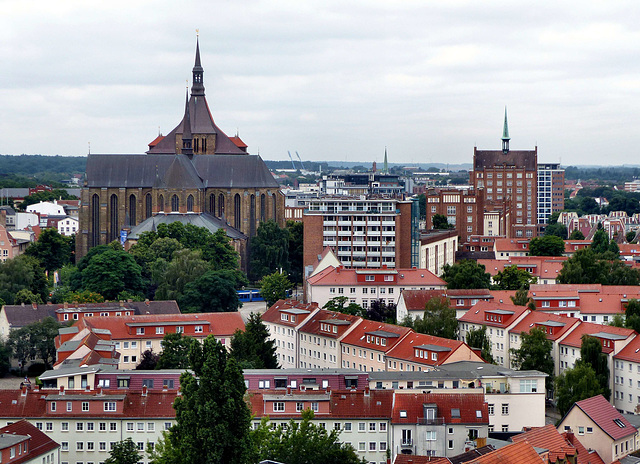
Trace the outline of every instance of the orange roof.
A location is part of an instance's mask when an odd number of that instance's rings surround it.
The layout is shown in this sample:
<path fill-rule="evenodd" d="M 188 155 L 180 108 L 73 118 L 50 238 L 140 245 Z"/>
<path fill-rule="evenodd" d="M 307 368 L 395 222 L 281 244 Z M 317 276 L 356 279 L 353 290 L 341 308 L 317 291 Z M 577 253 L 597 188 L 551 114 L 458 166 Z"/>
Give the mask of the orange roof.
<path fill-rule="evenodd" d="M 510 333 L 528 333 L 531 329 L 536 327 L 548 329 L 547 340 L 556 340 L 569 331 L 574 329 L 581 322 L 579 319 L 551 314 L 538 311 L 533 311 L 526 315 L 515 327 L 510 330 Z"/>
<path fill-rule="evenodd" d="M 636 336 L 623 348 L 621 349 L 619 353 L 614 355 L 614 359 L 629 361 L 639 363 L 640 361 L 640 337 Z"/>
<path fill-rule="evenodd" d="M 412 269 L 385 269 L 367 270 L 373 273 L 383 273 L 388 272 L 390 275 L 395 274 L 399 277 L 396 282 L 384 282 L 385 286 L 391 285 L 404 286 L 428 286 L 445 288 L 447 283 L 426 269 L 410 268 Z M 336 286 L 377 285 L 370 282 L 358 282 L 357 275 L 367 271 L 363 270 L 328 267 L 328 268 L 313 276 L 308 278 L 309 285 L 319 285 L 323 286 L 336 285 Z"/>
<path fill-rule="evenodd" d="M 340 343 L 345 344 L 368 348 L 386 352 L 390 350 L 408 334 L 412 332 L 412 329 L 391 324 L 367 320 L 363 320 L 360 324 L 351 331 Z M 366 342 L 366 335 L 374 335 L 386 339 L 386 345 L 384 346 Z"/>
<path fill-rule="evenodd" d="M 558 459 L 565 460 L 567 456 L 574 456 L 578 453 L 575 447 L 567 442 L 565 438 L 560 434 L 553 424 L 548 424 L 543 427 L 538 427 L 512 437 L 511 440 L 516 443 L 526 440 L 532 446 L 549 450 L 549 463 L 558 463 Z"/>
<path fill-rule="evenodd" d="M 587 450 L 575 435 L 574 433 L 570 432 L 563 432 L 562 434 L 565 439 L 575 447 L 578 452 L 578 459 L 577 464 L 605 464 L 596 451 L 592 450 Z"/>
<path fill-rule="evenodd" d="M 402 291 L 401 297 L 405 301 L 405 305 L 409 311 L 424 310 L 427 302 L 434 297 L 446 297 L 452 300 L 451 305 L 452 308 L 456 306 L 453 300 L 462 299 L 478 299 L 491 298 L 493 293 L 486 289 L 449 289 L 427 290 L 418 290 L 406 289 Z"/>
<path fill-rule="evenodd" d="M 246 148 L 249 146 L 243 142 L 239 136 L 233 136 L 228 138 L 239 148 Z"/>
<path fill-rule="evenodd" d="M 420 419 L 424 418 L 424 404 L 433 404 L 437 405 L 436 417 L 442 417 L 446 424 L 456 423 L 465 424 L 489 424 L 488 407 L 483 394 L 460 394 L 428 393 L 396 393 L 393 408 L 392 423 L 397 424 L 418 423 Z"/>
<path fill-rule="evenodd" d="M 465 313 L 458 321 L 465 322 L 494 327 L 505 328 L 509 326 L 525 312 L 528 311 L 528 307 L 515 305 L 509 300 L 508 302 L 500 303 L 480 301 Z M 489 320 L 486 319 L 489 314 Z"/>
<path fill-rule="evenodd" d="M 276 323 L 293 327 L 297 326 L 307 318 L 313 312 L 318 309 L 318 303 L 303 303 L 294 299 L 287 299 L 285 300 L 279 300 L 270 307 L 261 317 L 262 321 L 265 322 Z M 290 319 L 284 320 L 280 317 L 282 312 L 293 314 L 297 315 L 297 317 L 294 323 Z"/>
<path fill-rule="evenodd" d="M 507 259 L 478 259 L 477 262 L 485 266 L 487 272 L 493 276 L 499 272 L 503 272 L 506 267 L 515 266 L 520 269 L 529 270 L 533 276 L 539 279 L 556 279 L 558 274 L 562 268 L 564 263 L 569 259 L 566 257 L 552 257 L 530 256 L 518 256 Z"/>
<path fill-rule="evenodd" d="M 302 332 L 325 336 L 333 338 L 338 338 L 343 335 L 346 330 L 354 324 L 359 322 L 362 318 L 337 312 L 322 309 L 315 313 L 299 330 Z M 336 332 L 320 331 L 321 323 L 326 323 L 333 327 L 337 325 Z"/>
<path fill-rule="evenodd" d="M 582 339 L 582 335 L 590 335 L 612 340 L 613 341 L 620 339 L 626 339 L 630 337 L 634 337 L 636 333 L 633 329 L 616 327 L 607 325 L 598 324 L 587 322 L 581 322 L 560 344 L 575 347 L 581 347 Z M 613 351 L 613 347 L 603 347 L 603 352 L 609 353 Z M 612 336 L 609 339 L 608 335 Z"/>
<path fill-rule="evenodd" d="M 483 456 L 468 462 L 467 464 L 528 464 L 545 463 L 537 453 L 531 444 L 529 444 L 526 440 L 512 444 L 496 450 Z"/>
<path fill-rule="evenodd" d="M 467 360 L 483 362 L 481 358 L 473 352 L 471 348 L 465 343 L 461 341 L 448 339 L 419 333 L 410 333 L 386 353 L 386 357 L 398 359 L 408 362 L 430 365 L 432 366 L 441 364 L 455 352 L 459 350 L 463 350 L 467 351 Z M 421 351 L 426 351 L 436 354 L 437 359 L 433 360 L 431 354 L 420 357 L 416 356 L 416 348 L 421 347 Z"/>
<path fill-rule="evenodd" d="M 528 253 L 529 249 L 529 245 L 530 239 L 522 239 L 500 238 L 496 238 L 494 248 L 496 255 L 500 252 L 524 252 Z"/>
<path fill-rule="evenodd" d="M 515 296 L 516 290 L 491 290 L 490 293 L 493 297 L 493 301 L 496 303 L 508 303 L 506 304 L 512 303 L 511 296 Z"/>

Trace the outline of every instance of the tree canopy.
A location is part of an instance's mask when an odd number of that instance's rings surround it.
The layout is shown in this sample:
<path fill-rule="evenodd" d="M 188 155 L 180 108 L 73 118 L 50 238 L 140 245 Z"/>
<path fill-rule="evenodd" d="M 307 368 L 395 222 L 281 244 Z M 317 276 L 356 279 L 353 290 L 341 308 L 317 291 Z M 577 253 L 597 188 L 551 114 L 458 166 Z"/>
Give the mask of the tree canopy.
<path fill-rule="evenodd" d="M 495 283 L 494 288 L 501 290 L 510 290 L 529 289 L 531 283 L 537 283 L 537 278 L 533 276 L 527 271 L 523 269 L 519 269 L 516 265 L 505 267 L 503 271 L 500 271 L 492 278 Z"/>
<path fill-rule="evenodd" d="M 565 239 L 567 238 L 567 229 L 565 225 L 561 223 L 555 222 L 555 223 L 547 225 L 544 232 L 544 236 L 557 236 L 558 238 Z"/>
<path fill-rule="evenodd" d="M 445 264 L 441 278 L 447 282 L 447 289 L 475 289 L 490 288 L 491 280 L 490 274 L 486 272 L 485 266 L 479 264 L 475 261 L 471 260 L 463 260 L 453 265 Z"/>
<path fill-rule="evenodd" d="M 608 355 L 602 352 L 602 346 L 600 342 L 597 338 L 583 334 L 580 353 L 581 355 L 579 362 L 590 366 L 594 371 L 597 380 L 601 388 L 603 396 L 609 401 L 611 393 L 609 386 L 609 376 Z"/>
<path fill-rule="evenodd" d="M 595 284 L 597 283 L 605 285 L 640 285 L 640 271 L 628 266 L 612 253 L 608 252 L 600 254 L 595 252 L 591 247 L 587 247 L 578 251 L 563 264 L 563 268 L 558 275 L 557 283 L 568 284 Z"/>
<path fill-rule="evenodd" d="M 355 303 L 350 303 L 347 305 L 349 298 L 345 296 L 339 296 L 331 299 L 327 301 L 323 307 L 323 309 L 361 317 L 366 317 L 366 311 L 359 305 Z"/>
<path fill-rule="evenodd" d="M 565 250 L 565 244 L 563 238 L 556 235 L 543 235 L 545 236 L 532 238 L 529 244 L 529 254 L 532 256 L 562 256 Z"/>
<path fill-rule="evenodd" d="M 454 226 L 448 223 L 447 217 L 444 215 L 440 214 L 436 214 L 432 216 L 432 221 L 433 229 L 452 229 Z"/>
<path fill-rule="evenodd" d="M 246 323 L 244 331 L 237 330 L 234 334 L 231 340 L 231 355 L 239 364 L 244 369 L 278 369 L 279 365 L 276 354 L 276 344 L 275 340 L 271 339 L 269 331 L 261 319 L 260 314 L 256 313 L 251 313 Z"/>
<path fill-rule="evenodd" d="M 42 321 L 38 321 L 17 329 L 12 330 L 9 334 L 8 341 L 8 345 L 16 359 L 20 362 L 23 368 L 27 361 L 42 360 L 47 369 L 51 369 L 52 365 L 56 358 L 56 349 L 54 339 L 58 334 L 58 330 L 63 325 L 51 317 L 46 317 Z"/>
<path fill-rule="evenodd" d="M 138 450 L 136 443 L 135 444 L 130 437 L 122 441 L 114 443 L 109 453 L 109 457 L 104 462 L 104 464 L 136 464 L 142 459 L 142 454 Z"/>
<path fill-rule="evenodd" d="M 521 332 L 521 344 L 519 349 L 510 349 L 512 356 L 512 363 L 517 369 L 526 370 L 536 370 L 544 372 L 548 374 L 547 381 L 547 389 L 550 390 L 553 385 L 554 365 L 554 360 L 552 354 L 553 343 L 547 339 L 546 335 L 542 329 L 533 328 L 528 332 Z"/>
<path fill-rule="evenodd" d="M 242 305 L 238 297 L 237 290 L 248 283 L 242 271 L 226 269 L 227 270 L 208 271 L 193 281 L 186 284 L 182 296 L 178 298 L 178 303 L 183 312 L 228 312 L 237 311 Z"/>
<path fill-rule="evenodd" d="M 192 337 L 184 336 L 180 333 L 165 334 L 163 338 L 162 345 L 163 349 L 160 355 L 155 368 L 158 369 L 188 369 L 190 366 L 189 354 L 191 346 L 198 341 Z"/>
<path fill-rule="evenodd" d="M 287 298 L 287 293 L 294 285 L 288 279 L 286 274 L 278 272 L 273 272 L 275 273 L 264 276 L 260 282 L 260 289 L 261 295 L 264 299 L 268 307 L 271 306 L 278 300 Z"/>
<path fill-rule="evenodd" d="M 24 254 L 12 259 L 7 259 L 4 263 L 0 262 L 0 297 L 5 303 L 10 305 L 15 303 L 15 298 L 19 291 L 25 289 L 38 296 L 45 302 L 48 297 L 48 283 L 44 268 L 41 265 L 40 261 L 33 257 Z"/>
<path fill-rule="evenodd" d="M 251 238 L 250 247 L 250 261 L 249 265 L 250 273 L 250 279 L 253 281 L 259 281 L 265 276 L 277 272 L 289 273 L 289 244 L 290 234 L 289 230 L 280 228 L 275 221 L 270 220 L 260 224 L 258 228 L 255 236 Z"/>
<path fill-rule="evenodd" d="M 290 274 L 292 282 L 296 284 L 299 284 L 303 282 L 303 222 L 287 221 L 286 228 L 289 233 L 289 250 L 288 250 L 290 266 Z"/>
<path fill-rule="evenodd" d="M 466 342 L 470 347 L 482 350 L 481 351 L 481 355 L 484 360 L 489 363 L 495 363 L 492 354 L 492 347 L 491 341 L 487 335 L 486 331 L 486 327 L 484 324 L 481 328 L 477 329 L 473 329 L 469 330 L 466 336 Z"/>
<path fill-rule="evenodd" d="M 602 388 L 593 369 L 588 364 L 577 362 L 574 368 L 567 369 L 558 376 L 555 381 L 555 394 L 560 415 L 564 416 L 575 402 L 595 396 L 603 393 Z"/>
<path fill-rule="evenodd" d="M 26 255 L 31 256 L 39 260 L 46 271 L 54 271 L 74 261 L 74 238 L 62 235 L 54 228 L 46 228 L 40 234 L 37 241 L 29 245 L 25 252 Z"/>
<path fill-rule="evenodd" d="M 458 324 L 456 316 L 456 310 L 450 307 L 450 303 L 448 298 L 438 297 L 433 297 L 425 304 L 425 311 L 422 318 L 416 318 L 415 320 L 405 319 L 404 324 L 412 328 L 417 332 L 439 337 L 451 339 L 457 339 L 458 331 Z"/>
<path fill-rule="evenodd" d="M 569 237 L 569 240 L 584 240 L 585 238 L 584 234 L 579 230 L 577 229 L 575 230 L 573 230 Z"/>

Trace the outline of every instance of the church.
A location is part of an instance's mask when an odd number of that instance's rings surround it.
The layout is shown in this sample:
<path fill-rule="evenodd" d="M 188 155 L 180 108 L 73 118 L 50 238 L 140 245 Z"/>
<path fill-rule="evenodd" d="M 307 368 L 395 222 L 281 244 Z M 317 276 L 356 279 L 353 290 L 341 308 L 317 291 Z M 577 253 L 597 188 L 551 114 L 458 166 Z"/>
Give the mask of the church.
<path fill-rule="evenodd" d="M 89 154 L 87 161 L 86 173 L 81 194 L 80 229 L 76 239 L 76 260 L 81 259 L 92 247 L 117 240 L 131 244 L 144 232 L 155 230 L 159 224 L 178 221 L 204 227 L 214 232 L 220 228 L 224 229 L 241 255 L 241 262 L 246 266 L 247 244 L 262 221 L 275 220 L 280 226 L 284 226 L 284 194 L 259 155 L 249 155 L 247 147 L 238 136 L 228 137 L 215 123 L 206 100 L 199 46 L 197 41 L 190 95 L 187 94 L 183 118 L 177 126 L 165 136 L 160 135 L 150 143 L 148 151 L 143 154 Z"/>

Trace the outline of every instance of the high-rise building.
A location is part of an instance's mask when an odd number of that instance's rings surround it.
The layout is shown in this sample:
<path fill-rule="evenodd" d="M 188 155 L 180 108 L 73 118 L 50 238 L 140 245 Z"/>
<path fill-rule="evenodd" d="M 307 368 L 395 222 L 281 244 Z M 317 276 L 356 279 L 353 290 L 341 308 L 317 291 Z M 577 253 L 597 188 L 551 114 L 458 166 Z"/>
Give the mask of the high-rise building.
<path fill-rule="evenodd" d="M 502 150 L 480 150 L 474 148 L 473 170 L 470 174 L 470 182 L 479 196 L 483 196 L 485 211 L 494 211 L 504 218 L 508 218 L 508 223 L 505 227 L 505 234 L 509 237 L 534 237 L 537 233 L 537 147 L 533 150 L 510 150 L 509 145 L 510 140 L 507 119 L 506 107 L 505 114 L 502 139 Z"/>
<path fill-rule="evenodd" d="M 541 163 L 537 165 L 537 220 L 538 224 L 547 224 L 550 216 L 555 212 L 561 212 L 564 208 L 564 171 L 558 163 Z"/>

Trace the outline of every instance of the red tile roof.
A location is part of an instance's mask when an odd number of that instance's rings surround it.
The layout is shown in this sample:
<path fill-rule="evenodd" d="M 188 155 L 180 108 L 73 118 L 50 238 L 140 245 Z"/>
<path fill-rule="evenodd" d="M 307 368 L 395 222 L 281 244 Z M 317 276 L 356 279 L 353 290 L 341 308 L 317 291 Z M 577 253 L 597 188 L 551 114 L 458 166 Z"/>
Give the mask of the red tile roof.
<path fill-rule="evenodd" d="M 485 325 L 492 327 L 506 328 L 512 324 L 529 309 L 525 306 L 514 305 L 510 300 L 508 302 L 500 303 L 480 301 L 465 313 L 458 321 L 465 322 L 476 324 Z M 493 314 L 502 316 L 499 318 L 495 317 L 494 320 L 487 320 L 486 315 L 492 315 Z M 501 313 L 505 311 L 514 313 L 512 314 Z"/>
<path fill-rule="evenodd" d="M 326 336 L 332 338 L 339 338 L 352 326 L 363 319 L 359 317 L 322 309 L 313 315 L 299 330 L 302 332 L 318 335 Z M 320 330 L 320 326 L 321 322 L 330 324 L 332 326 L 337 326 L 337 333 L 322 331 Z"/>
<path fill-rule="evenodd" d="M 394 464 L 451 464 L 451 462 L 448 458 L 444 457 L 434 457 L 428 456 L 410 455 L 398 454 L 394 460 Z"/>
<path fill-rule="evenodd" d="M 540 280 L 545 278 L 552 279 L 556 279 L 563 266 L 564 262 L 569 259 L 566 257 L 549 257 L 527 256 L 521 257 L 511 257 L 507 260 L 503 259 L 478 259 L 477 262 L 485 266 L 487 272 L 493 276 L 500 272 L 504 271 L 505 267 L 515 266 L 520 269 L 530 270 L 531 274 Z"/>
<path fill-rule="evenodd" d="M 564 460 L 569 456 L 575 456 L 578 452 L 574 446 L 566 441 L 566 440 L 558 431 L 553 424 L 547 424 L 546 426 L 534 428 L 531 430 L 512 437 L 511 440 L 516 443 L 526 440 L 532 446 L 549 450 L 549 463 L 557 463 L 559 459 Z"/>
<path fill-rule="evenodd" d="M 626 419 L 601 395 L 596 396 L 575 403 L 573 407 L 578 407 L 600 428 L 615 441 L 635 434 L 638 430 Z"/>
<path fill-rule="evenodd" d="M 384 282 L 384 286 L 393 285 L 405 287 L 410 286 L 437 287 L 445 288 L 447 283 L 426 269 L 410 268 L 412 269 L 385 269 L 375 270 L 376 273 L 382 273 L 397 274 L 398 278 L 396 282 Z M 358 282 L 357 277 L 358 273 L 362 273 L 362 270 L 329 267 L 309 278 L 307 282 L 311 285 L 327 286 L 332 285 L 338 286 L 377 285 L 379 283 L 365 282 Z"/>
<path fill-rule="evenodd" d="M 578 310 L 582 313 L 587 314 L 620 314 L 624 313 L 624 305 L 629 299 L 636 298 L 640 298 L 640 287 L 636 286 L 607 286 L 599 284 L 565 284 L 545 285 L 535 284 L 530 286 L 530 294 L 534 300 L 538 301 L 543 300 L 562 299 L 562 298 L 578 300 L 575 308 L 563 307 L 559 309 L 572 310 Z M 557 310 L 557 308 L 551 308 L 547 310 Z"/>
<path fill-rule="evenodd" d="M 363 320 L 360 324 L 351 331 L 340 343 L 373 349 L 380 351 L 387 352 L 393 348 L 403 337 L 412 332 L 412 329 L 391 324 L 367 320 Z M 376 332 L 383 332 L 378 336 L 386 338 L 386 346 L 379 346 L 367 343 L 366 338 L 367 333 Z M 383 334 L 388 332 L 389 336 Z"/>
<path fill-rule="evenodd" d="M 570 443 L 575 447 L 578 452 L 578 459 L 577 464 L 606 464 L 600 457 L 598 453 L 594 450 L 587 450 L 573 433 L 567 432 L 563 432 L 563 437 Z"/>
<path fill-rule="evenodd" d="M 451 289 L 429 290 L 418 290 L 404 289 L 401 296 L 404 300 L 408 311 L 424 310 L 427 302 L 434 297 L 448 297 L 451 302 L 451 307 L 454 308 L 456 299 L 475 299 L 492 298 L 492 292 L 486 289 Z"/>
<path fill-rule="evenodd" d="M 419 333 L 410 333 L 385 354 L 387 358 L 393 358 L 409 362 L 433 366 L 442 364 L 455 353 L 465 358 L 456 360 L 483 361 L 466 343 L 461 341 L 448 339 Z M 424 350 L 429 352 L 428 357 L 415 357 L 416 348 L 420 346 L 424 346 Z M 433 361 L 430 353 L 437 353 L 437 360 Z"/>
<path fill-rule="evenodd" d="M 636 336 L 623 348 L 616 354 L 614 355 L 614 359 L 633 362 L 640 363 L 640 337 Z"/>
<path fill-rule="evenodd" d="M 243 142 L 239 136 L 233 136 L 228 138 L 239 148 L 247 148 L 248 146 L 247 144 Z"/>
<path fill-rule="evenodd" d="M 287 299 L 285 300 L 279 300 L 266 311 L 261 317 L 262 321 L 265 322 L 275 323 L 294 327 L 300 324 L 314 311 L 318 309 L 318 303 L 303 303 L 294 299 Z M 306 311 L 309 313 L 301 314 L 295 314 L 298 316 L 295 323 L 289 320 L 285 321 L 281 319 L 281 311 L 296 309 Z"/>
<path fill-rule="evenodd" d="M 637 333 L 632 329 L 615 327 L 613 326 L 585 322 L 581 322 L 560 344 L 575 347 L 581 347 L 583 335 L 607 334 L 611 334 L 614 339 L 621 337 L 627 338 L 632 337 Z M 603 346 L 603 352 L 609 353 L 613 350 L 613 346 L 608 348 Z"/>
<path fill-rule="evenodd" d="M 574 329 L 581 321 L 576 318 L 567 317 L 563 316 L 559 316 L 538 311 L 533 311 L 526 315 L 515 327 L 510 330 L 510 333 L 520 334 L 524 332 L 528 333 L 532 328 L 538 327 L 542 328 L 547 327 L 547 323 L 549 323 L 548 328 L 552 329 L 552 333 L 547 334 L 547 339 L 554 341 L 563 336 L 569 331 Z M 560 326 L 552 326 L 556 323 L 564 324 Z"/>
<path fill-rule="evenodd" d="M 501 252 L 524 252 L 528 253 L 529 249 L 529 245 L 530 239 L 522 239 L 500 238 L 496 238 L 494 248 L 496 255 Z"/>
<path fill-rule="evenodd" d="M 467 464 L 528 464 L 545 463 L 542 459 L 531 445 L 526 441 L 512 444 L 496 450 L 483 456 L 468 462 Z"/>
<path fill-rule="evenodd" d="M 7 426 L 0 428 L 0 434 L 12 434 L 25 436 L 29 435 L 31 439 L 29 443 L 28 453 L 9 461 L 12 463 L 18 464 L 36 459 L 39 456 L 58 448 L 60 445 L 50 438 L 36 427 L 26 420 L 20 420 Z"/>
<path fill-rule="evenodd" d="M 392 423 L 397 424 L 414 424 L 424 417 L 424 404 L 435 404 L 437 408 L 436 417 L 442 417 L 447 424 L 459 423 L 464 424 L 488 424 L 488 407 L 482 394 L 453 394 L 431 393 L 396 393 L 392 418 Z M 454 408 L 458 410 L 460 417 L 452 417 Z M 477 411 L 480 411 L 480 417 L 478 417 Z"/>

